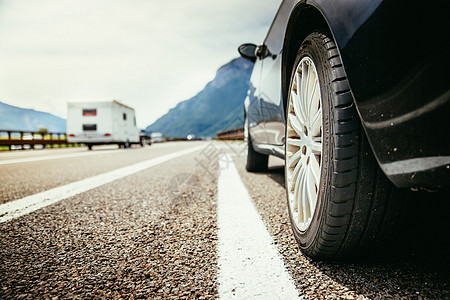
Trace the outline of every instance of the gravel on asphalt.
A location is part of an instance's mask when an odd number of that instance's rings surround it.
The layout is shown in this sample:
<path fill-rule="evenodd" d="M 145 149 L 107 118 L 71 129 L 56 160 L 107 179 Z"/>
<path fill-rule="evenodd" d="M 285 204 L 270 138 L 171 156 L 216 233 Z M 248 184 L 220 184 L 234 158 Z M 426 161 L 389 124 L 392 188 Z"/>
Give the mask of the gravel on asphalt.
<path fill-rule="evenodd" d="M 12 221 L 0 224 L 0 299 L 12 298 L 27 299 L 43 298 L 56 299 L 60 298 L 169 299 L 189 298 L 210 299 L 217 295 L 216 218 L 216 178 L 205 175 L 194 158 L 196 153 L 160 165 L 70 198 Z"/>
<path fill-rule="evenodd" d="M 211 299 L 217 297 L 217 200 L 217 160 L 202 161 L 199 153 L 193 153 L 143 171 L 59 202 L 14 220 L 0 224 L 0 299 L 110 298 L 115 299 Z M 448 252 L 445 247 L 448 235 L 448 205 L 432 201 L 419 192 L 411 202 L 410 223 L 406 222 L 405 230 L 398 242 L 401 255 L 387 258 L 374 258 L 359 262 L 325 262 L 315 261 L 302 255 L 291 232 L 285 197 L 283 161 L 271 158 L 269 172 L 249 174 L 245 169 L 245 157 L 234 157 L 239 172 L 298 289 L 305 299 L 450 299 L 450 280 Z M 97 158 L 89 163 L 72 165 L 73 174 L 98 172 L 101 168 L 96 166 Z M 148 157 L 132 149 L 134 158 L 122 158 L 118 164 L 135 162 Z M 220 146 L 235 154 L 243 154 L 242 147 L 232 152 L 225 142 Z M 29 180 L 38 180 L 38 171 Z M 57 172 L 46 178 L 61 175 Z M 26 193 L 37 190 L 36 186 Z M 449 196 L 447 192 L 439 195 Z"/>
<path fill-rule="evenodd" d="M 445 247 L 441 244 L 435 243 L 422 252 L 418 251 L 407 252 L 414 243 L 400 249 L 406 254 L 400 256 L 375 258 L 353 263 L 345 262 L 322 262 L 312 260 L 301 253 L 292 233 L 287 209 L 286 196 L 284 185 L 284 161 L 270 156 L 269 163 L 269 171 L 262 173 L 250 173 L 245 170 L 245 157 L 235 157 L 236 165 L 249 192 L 270 233 L 273 237 L 298 288 L 306 299 L 383 299 L 387 298 L 416 299 L 443 299 L 450 298 L 450 266 L 446 250 L 438 251 L 436 255 L 429 251 L 433 246 Z M 440 228 L 440 232 L 448 236 L 448 232 Z M 446 243 L 445 237 L 442 243 Z"/>

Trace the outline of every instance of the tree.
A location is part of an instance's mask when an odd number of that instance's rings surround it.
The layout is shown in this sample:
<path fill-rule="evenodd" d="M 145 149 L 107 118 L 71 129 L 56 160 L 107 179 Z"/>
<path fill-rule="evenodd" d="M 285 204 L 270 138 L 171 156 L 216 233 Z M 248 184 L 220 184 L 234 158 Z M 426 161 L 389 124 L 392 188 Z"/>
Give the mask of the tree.
<path fill-rule="evenodd" d="M 48 133 L 48 129 L 45 127 L 40 127 L 38 131 L 41 135 L 44 135 Z"/>

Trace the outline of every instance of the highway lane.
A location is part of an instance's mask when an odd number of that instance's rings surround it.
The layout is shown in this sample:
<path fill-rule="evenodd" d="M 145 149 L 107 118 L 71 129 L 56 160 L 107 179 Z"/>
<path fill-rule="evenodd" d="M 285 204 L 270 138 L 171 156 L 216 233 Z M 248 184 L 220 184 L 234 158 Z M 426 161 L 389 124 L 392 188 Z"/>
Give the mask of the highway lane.
<path fill-rule="evenodd" d="M 21 198 L 65 184 L 103 173 L 141 161 L 156 157 L 160 155 L 175 152 L 181 148 L 187 148 L 195 146 L 203 142 L 184 143 L 182 147 L 177 141 L 173 143 L 155 144 L 149 147 L 135 147 L 128 149 L 118 149 L 114 146 L 100 147 L 94 147 L 94 150 L 88 151 L 86 147 L 80 148 L 61 149 L 47 150 L 21 151 L 10 153 L 0 153 L 0 199 L 0 204 Z M 32 161 L 24 163 L 13 163 L 12 162 L 32 158 L 39 159 L 46 159 L 39 161 Z M 7 164 L 1 164 L 1 162 L 10 161 L 11 163 Z M 74 157 L 72 155 L 84 155 Z M 56 159 L 50 159 L 53 157 L 59 157 Z M 5 155 L 7 159 L 3 158 Z"/>
<path fill-rule="evenodd" d="M 4 263 L 0 268 L 4 295 L 10 297 L 20 294 L 29 297 L 50 295 L 88 297 L 92 295 L 102 297 L 109 296 L 113 297 L 130 296 L 137 297 L 148 296 L 165 298 L 169 295 L 196 297 L 204 296 L 215 297 L 218 284 L 215 278 L 217 270 L 216 255 L 216 178 L 217 169 L 214 165 L 217 159 L 205 161 L 199 166 L 201 150 L 196 156 L 188 155 L 165 163 L 69 198 L 1 225 L 1 258 Z M 156 157 L 160 157 L 175 149 L 198 147 L 200 143 L 168 144 L 145 149 Z M 121 162 L 141 160 L 133 151 L 121 153 Z M 90 175 L 98 173 L 98 158 L 81 167 L 90 169 Z M 116 153 L 108 159 L 118 160 Z M 204 176 L 206 171 L 213 176 Z M 137 288 L 130 289 L 130 285 Z"/>
<path fill-rule="evenodd" d="M 4 263 L 0 268 L 2 287 L 8 288 L 0 292 L 9 297 L 20 294 L 30 297 L 50 295 L 64 297 L 78 296 L 82 298 L 101 297 L 136 297 L 153 296 L 163 298 L 167 295 L 190 295 L 215 294 L 216 284 L 215 243 L 216 239 L 215 220 L 215 195 L 216 186 L 213 178 L 208 177 L 200 179 L 202 188 L 193 193 L 190 189 L 168 192 L 168 187 L 177 174 L 189 173 L 195 170 L 196 163 L 192 154 L 154 167 L 67 199 L 15 220 L 1 224 L 1 259 Z"/>
<path fill-rule="evenodd" d="M 15 177 L 23 183 L 28 179 L 33 186 L 31 190 L 18 186 L 11 194 L 28 195 L 133 164 L 200 145 L 204 148 L 86 191 L 0 225 L 0 298 L 106 298 L 205 298 L 209 299 L 218 297 L 220 286 L 230 286 L 222 281 L 228 276 L 218 265 L 222 260 L 218 245 L 224 242 L 219 235 L 218 186 L 220 176 L 229 176 L 224 170 L 231 168 L 230 162 L 221 155 L 213 155 L 219 149 L 231 155 L 240 177 L 266 228 L 297 291 L 306 299 L 336 298 L 359 299 L 396 297 L 437 299 L 449 297 L 450 292 L 448 265 L 438 256 L 420 255 L 379 260 L 357 263 L 329 263 L 312 261 L 301 254 L 291 235 L 286 209 L 282 161 L 271 157 L 269 172 L 250 174 L 245 171 L 245 157 L 236 156 L 244 152 L 241 144 L 203 142 L 199 143 L 169 143 L 82 158 L 72 158 L 78 162 L 61 159 L 10 165 L 8 171 L 26 169 L 31 163 L 41 172 L 49 164 L 53 166 L 52 172 L 64 180 L 43 174 L 50 183 L 41 189 L 34 181 L 39 179 L 39 172 L 33 173 L 22 171 L 24 178 Z M 277 278 L 263 274 L 251 274 L 243 279 L 252 294 L 244 298 L 256 298 L 264 290 L 258 287 L 258 282 L 276 282 Z M 237 285 L 222 296 L 239 298 L 243 286 Z M 245 230 L 237 230 L 236 235 L 243 239 L 252 238 Z M 72 170 L 65 175 L 57 170 L 58 163 Z M 231 245 L 237 256 L 242 250 Z M 8 165 L 0 165 L 1 172 Z M 277 297 L 288 300 L 294 297 Z M 255 259 L 249 255 L 246 260 Z"/>
<path fill-rule="evenodd" d="M 35 157 L 52 156 L 67 153 L 76 153 L 85 152 L 87 149 L 87 147 L 71 147 L 69 148 L 58 148 L 44 149 L 28 150 L 4 151 L 0 152 L 0 161 L 14 159 L 18 159 L 26 157 Z M 115 144 L 107 147 L 103 146 L 102 145 L 101 149 L 108 150 L 116 149 L 118 148 Z"/>

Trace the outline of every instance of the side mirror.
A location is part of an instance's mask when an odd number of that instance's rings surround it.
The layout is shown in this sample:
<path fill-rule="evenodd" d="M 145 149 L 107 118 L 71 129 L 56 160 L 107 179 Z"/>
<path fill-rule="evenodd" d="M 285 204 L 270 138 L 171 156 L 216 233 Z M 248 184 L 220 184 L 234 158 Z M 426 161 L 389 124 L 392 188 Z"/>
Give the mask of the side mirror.
<path fill-rule="evenodd" d="M 257 46 L 253 44 L 247 43 L 240 46 L 239 45 L 238 51 L 239 53 L 243 58 L 253 62 L 257 61 L 256 60 L 256 52 Z"/>

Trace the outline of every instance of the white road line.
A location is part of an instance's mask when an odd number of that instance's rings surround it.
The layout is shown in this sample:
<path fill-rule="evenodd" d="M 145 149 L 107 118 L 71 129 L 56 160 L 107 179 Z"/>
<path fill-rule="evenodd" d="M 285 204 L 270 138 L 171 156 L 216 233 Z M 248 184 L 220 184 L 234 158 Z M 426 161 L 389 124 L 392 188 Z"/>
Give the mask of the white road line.
<path fill-rule="evenodd" d="M 203 145 L 169 154 L 128 166 L 78 181 L 36 194 L 0 205 L 0 223 L 10 220 L 29 213 L 62 200 L 105 184 L 109 183 L 113 181 L 149 168 L 184 155 L 197 151 L 205 147 Z"/>
<path fill-rule="evenodd" d="M 12 159 L 8 160 L 4 160 L 0 161 L 0 165 L 11 164 L 40 161 L 58 159 L 64 159 L 76 157 L 92 156 L 94 155 L 109 154 L 113 153 L 122 152 L 122 154 L 124 150 L 112 150 L 110 151 L 95 151 L 87 152 L 75 153 L 71 153 L 55 155 L 42 156 L 25 158 Z"/>
<path fill-rule="evenodd" d="M 218 181 L 218 233 L 219 297 L 223 299 L 296 299 L 300 297 L 291 277 L 287 271 L 275 245 L 255 207 L 247 191 L 231 158 L 219 161 L 220 173 Z"/>

